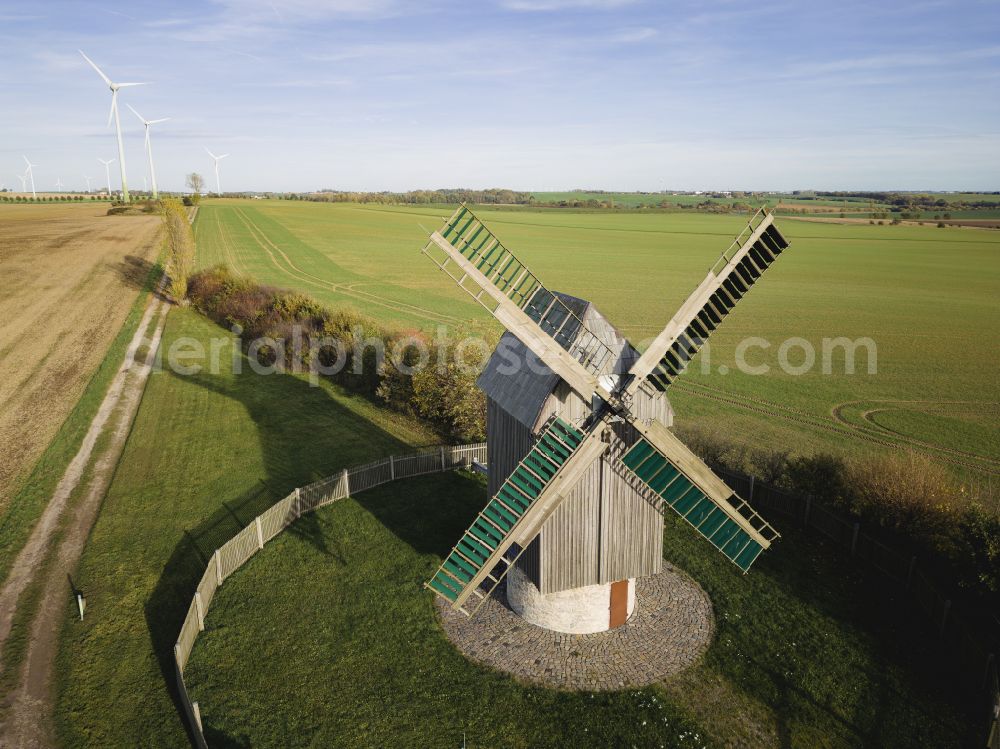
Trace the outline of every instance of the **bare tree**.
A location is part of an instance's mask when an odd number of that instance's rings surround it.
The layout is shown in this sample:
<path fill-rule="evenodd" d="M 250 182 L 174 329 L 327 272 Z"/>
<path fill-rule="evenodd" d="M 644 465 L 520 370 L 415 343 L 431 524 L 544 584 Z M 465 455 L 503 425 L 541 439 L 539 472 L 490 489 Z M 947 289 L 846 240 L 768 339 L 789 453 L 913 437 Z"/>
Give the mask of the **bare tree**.
<path fill-rule="evenodd" d="M 205 183 L 203 176 L 196 172 L 194 172 L 187 175 L 186 180 L 187 185 L 196 195 L 201 195 L 203 191 Z"/>

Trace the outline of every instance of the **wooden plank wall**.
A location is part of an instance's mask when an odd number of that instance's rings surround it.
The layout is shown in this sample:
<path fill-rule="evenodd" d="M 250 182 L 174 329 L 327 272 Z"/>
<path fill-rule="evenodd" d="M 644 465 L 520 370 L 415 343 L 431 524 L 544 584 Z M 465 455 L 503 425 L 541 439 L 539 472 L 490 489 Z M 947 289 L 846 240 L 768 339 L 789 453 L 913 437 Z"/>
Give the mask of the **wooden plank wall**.
<path fill-rule="evenodd" d="M 545 593 L 658 573 L 662 567 L 663 518 L 657 509 L 613 470 L 608 458 L 621 456 L 636 439 L 635 430 L 623 425 L 618 428 L 607 458 L 592 466 L 566 499 L 555 511 L 518 563 L 518 567 Z M 487 426 L 490 454 L 488 490 L 492 497 L 535 442 L 532 432 L 492 400 L 487 399 Z M 576 421 L 590 410 L 567 387 L 562 386 L 546 404 L 543 413 L 547 416 L 558 409 L 562 418 Z"/>

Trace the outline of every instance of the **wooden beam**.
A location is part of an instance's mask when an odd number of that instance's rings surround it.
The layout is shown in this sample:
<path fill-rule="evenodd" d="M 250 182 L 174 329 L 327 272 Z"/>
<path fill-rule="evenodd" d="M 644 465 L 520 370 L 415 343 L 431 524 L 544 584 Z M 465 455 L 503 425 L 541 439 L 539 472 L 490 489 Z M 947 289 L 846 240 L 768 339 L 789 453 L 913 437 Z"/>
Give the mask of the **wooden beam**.
<path fill-rule="evenodd" d="M 723 281 L 740 261 L 773 221 L 773 215 L 768 213 L 765 217 L 718 274 L 709 271 L 705 278 L 682 305 L 649 347 L 634 364 L 630 372 L 633 376 L 622 396 L 632 396 L 661 359 L 684 331 L 701 308 L 707 303 L 710 296 L 721 286 Z"/>
<path fill-rule="evenodd" d="M 555 373 L 588 402 L 596 391 L 607 399 L 611 394 L 599 386 L 597 377 L 589 372 L 579 362 L 543 331 L 541 327 L 438 232 L 433 232 L 430 238 L 463 272 L 474 280 L 497 305 L 491 312 L 498 321 L 502 324 Z"/>
<path fill-rule="evenodd" d="M 452 608 L 459 609 L 489 576 L 495 566 L 499 564 L 514 543 L 524 548 L 535 538 L 546 521 L 565 498 L 594 461 L 598 460 L 609 446 L 600 439 L 605 425 L 602 421 L 596 429 L 592 430 L 523 514 L 498 547 L 491 553 L 478 572 L 459 594 L 451 604 Z"/>
<path fill-rule="evenodd" d="M 769 547 L 771 542 L 760 533 L 728 500 L 736 493 L 712 472 L 709 467 L 671 432 L 659 422 L 654 420 L 647 426 L 638 420 L 630 423 L 651 444 L 658 450 L 700 490 L 714 502 L 755 541 L 765 549 Z"/>

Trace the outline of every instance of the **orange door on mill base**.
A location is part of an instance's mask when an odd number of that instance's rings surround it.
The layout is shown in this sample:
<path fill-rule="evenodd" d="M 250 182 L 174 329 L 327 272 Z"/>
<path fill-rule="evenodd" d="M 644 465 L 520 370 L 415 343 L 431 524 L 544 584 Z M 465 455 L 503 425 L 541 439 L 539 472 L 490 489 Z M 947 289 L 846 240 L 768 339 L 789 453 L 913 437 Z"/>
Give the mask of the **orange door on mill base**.
<path fill-rule="evenodd" d="M 628 587 L 628 580 L 621 580 L 611 584 L 610 601 L 610 617 L 609 628 L 615 628 L 625 623 L 627 619 Z"/>

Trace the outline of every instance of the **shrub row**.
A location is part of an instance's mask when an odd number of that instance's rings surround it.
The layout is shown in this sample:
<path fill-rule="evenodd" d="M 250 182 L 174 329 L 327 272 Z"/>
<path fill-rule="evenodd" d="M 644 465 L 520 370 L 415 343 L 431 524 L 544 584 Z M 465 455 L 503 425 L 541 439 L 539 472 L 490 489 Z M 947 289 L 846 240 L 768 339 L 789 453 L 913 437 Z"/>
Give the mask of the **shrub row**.
<path fill-rule="evenodd" d="M 850 459 L 827 453 L 805 455 L 783 450 L 772 450 L 742 445 L 702 427 L 678 428 L 680 437 L 711 466 L 752 475 L 764 482 L 803 496 L 810 496 L 846 512 L 869 527 L 877 527 L 898 543 L 907 543 L 922 560 L 933 560 L 945 575 L 992 610 L 1000 610 L 1000 510 L 992 485 L 971 485 L 957 481 L 945 468 L 925 455 L 909 451 L 870 455 Z"/>
<path fill-rule="evenodd" d="M 247 351 L 260 365 L 274 367 L 281 371 L 308 371 L 317 362 L 321 373 L 349 389 L 382 402 L 394 409 L 426 419 L 447 439 L 473 442 L 485 439 L 485 400 L 474 383 L 488 353 L 497 342 L 491 329 L 474 330 L 484 342 L 481 346 L 460 345 L 460 340 L 447 334 L 430 338 L 421 331 L 391 329 L 349 308 L 329 309 L 305 294 L 263 285 L 220 266 L 194 273 L 188 281 L 188 296 L 195 308 L 220 324 L 238 331 Z M 418 366 L 421 350 L 427 358 L 428 366 Z"/>

